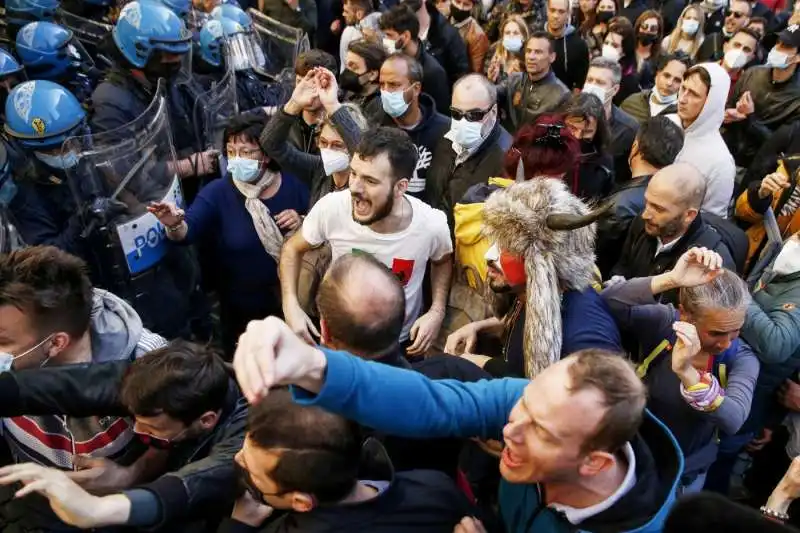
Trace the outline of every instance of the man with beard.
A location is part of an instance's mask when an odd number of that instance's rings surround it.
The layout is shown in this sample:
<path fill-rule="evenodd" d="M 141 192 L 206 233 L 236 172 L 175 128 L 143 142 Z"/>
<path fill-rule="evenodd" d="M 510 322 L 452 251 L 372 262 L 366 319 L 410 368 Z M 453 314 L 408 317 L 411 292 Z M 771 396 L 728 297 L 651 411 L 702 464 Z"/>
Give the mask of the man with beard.
<path fill-rule="evenodd" d="M 698 170 L 691 165 L 678 163 L 663 168 L 654 174 L 646 188 L 644 210 L 639 218 L 633 221 L 618 261 L 611 271 L 612 279 L 619 276 L 627 279 L 657 275 L 673 268 L 680 257 L 689 249 L 694 247 L 710 249 L 721 256 L 725 268 L 735 271 L 736 266 L 731 253 L 721 234 L 703 219 L 715 217 L 705 212 L 701 216 L 700 209 L 705 193 L 705 182 Z M 676 302 L 677 291 L 669 291 L 661 295 L 671 302 Z M 718 223 L 722 220 L 717 217 L 713 220 Z"/>
<path fill-rule="evenodd" d="M 284 316 L 292 329 L 312 343 L 311 333 L 320 336 L 298 302 L 297 283 L 303 254 L 327 242 L 332 248 L 332 261 L 349 252 L 369 253 L 389 267 L 403 284 L 406 301 L 406 314 L 400 340 L 408 344 L 407 353 L 413 356 L 423 355 L 436 337 L 444 317 L 452 266 L 452 245 L 445 215 L 405 193 L 417 163 L 417 149 L 406 134 L 395 128 L 381 127 L 365 132 L 352 158 L 349 190 L 331 193 L 323 197 L 309 212 L 300 231 L 288 240 L 282 250 L 279 269 L 281 284 Z M 423 303 L 422 286 L 428 260 L 431 264 L 432 305 L 428 312 L 419 317 Z"/>
<path fill-rule="evenodd" d="M 550 364 L 576 351 L 590 348 L 621 351 L 621 341 L 613 318 L 598 294 L 590 285 L 594 275 L 594 220 L 604 212 L 602 208 L 593 212 L 577 197 L 569 193 L 563 181 L 549 179 L 534 179 L 496 192 L 487 199 L 484 209 L 484 232 L 494 244 L 486 253 L 487 277 L 490 288 L 496 293 L 511 293 L 516 297 L 510 311 L 502 318 L 492 318 L 464 326 L 447 337 L 445 352 L 453 354 L 465 353 L 468 358 L 495 376 L 533 377 Z M 503 356 L 493 358 L 472 355 L 479 334 L 493 335 L 504 340 Z"/>

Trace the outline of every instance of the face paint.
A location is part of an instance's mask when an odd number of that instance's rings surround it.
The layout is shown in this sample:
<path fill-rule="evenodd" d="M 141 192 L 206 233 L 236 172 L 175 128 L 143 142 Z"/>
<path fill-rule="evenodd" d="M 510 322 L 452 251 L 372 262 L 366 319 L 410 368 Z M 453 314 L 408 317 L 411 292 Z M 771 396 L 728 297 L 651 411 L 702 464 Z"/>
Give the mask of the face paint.
<path fill-rule="evenodd" d="M 526 278 L 525 264 L 522 257 L 516 256 L 502 250 L 500 253 L 499 263 L 502 269 L 504 275 L 509 285 L 512 287 L 523 285 L 526 283 L 527 276 Z"/>

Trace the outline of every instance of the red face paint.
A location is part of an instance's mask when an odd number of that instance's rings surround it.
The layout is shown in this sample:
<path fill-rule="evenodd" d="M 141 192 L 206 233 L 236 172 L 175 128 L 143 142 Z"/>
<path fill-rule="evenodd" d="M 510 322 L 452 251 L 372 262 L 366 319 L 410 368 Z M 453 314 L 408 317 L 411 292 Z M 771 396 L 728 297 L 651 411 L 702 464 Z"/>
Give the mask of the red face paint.
<path fill-rule="evenodd" d="M 526 283 L 525 263 L 521 257 L 510 254 L 504 251 L 501 251 L 499 261 L 504 275 L 509 285 L 513 287 L 523 285 Z"/>

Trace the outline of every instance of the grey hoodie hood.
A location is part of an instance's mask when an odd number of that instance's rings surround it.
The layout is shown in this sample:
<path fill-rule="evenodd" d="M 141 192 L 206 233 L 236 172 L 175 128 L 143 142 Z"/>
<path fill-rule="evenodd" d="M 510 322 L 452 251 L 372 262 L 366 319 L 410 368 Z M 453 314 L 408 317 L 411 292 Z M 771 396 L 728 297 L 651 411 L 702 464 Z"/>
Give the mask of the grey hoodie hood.
<path fill-rule="evenodd" d="M 90 321 L 90 333 L 93 362 L 103 362 L 133 358 L 136 354 L 138 344 L 142 336 L 144 329 L 141 319 L 135 310 L 126 302 L 110 292 L 94 288 L 93 293 L 93 304 Z"/>
<path fill-rule="evenodd" d="M 675 162 L 688 163 L 696 167 L 704 177 L 707 189 L 702 208 L 703 210 L 726 218 L 729 204 L 733 191 L 736 168 L 734 161 L 719 131 L 724 119 L 725 107 L 730 86 L 730 77 L 721 66 L 715 63 L 703 63 L 698 66 L 707 72 L 711 80 L 711 85 L 707 99 L 697 119 L 686 129 L 683 147 Z M 680 118 L 676 121 L 680 124 Z"/>

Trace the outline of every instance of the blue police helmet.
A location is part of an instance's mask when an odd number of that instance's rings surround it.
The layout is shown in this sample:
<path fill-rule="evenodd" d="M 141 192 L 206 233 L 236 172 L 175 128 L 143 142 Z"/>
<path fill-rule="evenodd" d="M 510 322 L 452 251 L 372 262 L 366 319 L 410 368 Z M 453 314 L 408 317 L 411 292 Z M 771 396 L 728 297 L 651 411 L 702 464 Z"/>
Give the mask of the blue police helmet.
<path fill-rule="evenodd" d="M 156 0 L 165 6 L 182 19 L 185 19 L 191 10 L 192 6 L 191 0 Z"/>
<path fill-rule="evenodd" d="M 214 8 L 211 12 L 211 19 L 221 20 L 226 18 L 234 21 L 238 23 L 247 30 L 252 29 L 253 24 L 250 16 L 240 8 L 234 5 L 228 4 L 223 4 Z"/>
<path fill-rule="evenodd" d="M 15 58 L 7 51 L 1 48 L 0 49 L 0 80 L 4 79 L 7 77 L 22 73 L 23 68 Z"/>
<path fill-rule="evenodd" d="M 59 5 L 59 0 L 6 0 L 6 11 L 9 21 L 28 20 L 53 20 L 57 9 Z"/>
<path fill-rule="evenodd" d="M 69 90 L 54 82 L 42 80 L 22 82 L 10 91 L 5 107 L 6 121 L 4 128 L 7 134 L 19 141 L 22 146 L 33 149 L 45 149 L 59 146 L 83 124 L 86 118 L 86 113 L 78 100 Z"/>
<path fill-rule="evenodd" d="M 214 19 L 208 20 L 201 30 L 199 36 L 199 52 L 202 59 L 214 66 L 220 66 L 222 61 L 222 41 L 223 37 L 230 37 L 237 34 L 246 32 L 245 28 L 236 21 L 226 18 L 218 19 Z"/>
<path fill-rule="evenodd" d="M 135 67 L 143 68 L 155 50 L 176 54 L 183 54 L 188 52 L 190 48 L 191 33 L 187 30 L 182 20 L 172 11 L 164 5 L 147 0 L 141 0 L 128 3 L 122 10 L 117 22 L 112 31 L 112 36 L 116 45 L 125 58 Z"/>
<path fill-rule="evenodd" d="M 233 5 L 233 6 L 241 8 L 241 6 L 237 0 L 222 0 L 218 3 L 221 5 Z"/>
<path fill-rule="evenodd" d="M 57 79 L 69 71 L 71 66 L 82 59 L 74 47 L 69 44 L 73 37 L 73 33 L 62 26 L 49 22 L 32 22 L 22 27 L 18 33 L 16 40 L 16 50 L 30 77 L 40 79 Z"/>

